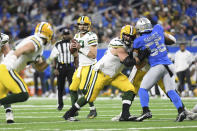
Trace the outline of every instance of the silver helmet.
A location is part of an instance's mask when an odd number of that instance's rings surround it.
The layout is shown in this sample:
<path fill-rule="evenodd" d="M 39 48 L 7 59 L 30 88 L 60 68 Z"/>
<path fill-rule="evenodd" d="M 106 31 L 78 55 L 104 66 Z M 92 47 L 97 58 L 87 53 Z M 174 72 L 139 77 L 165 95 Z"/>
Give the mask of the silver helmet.
<path fill-rule="evenodd" d="M 152 31 L 152 25 L 149 19 L 145 18 L 141 18 L 136 22 L 136 26 L 135 26 L 138 33 L 143 33 Z"/>

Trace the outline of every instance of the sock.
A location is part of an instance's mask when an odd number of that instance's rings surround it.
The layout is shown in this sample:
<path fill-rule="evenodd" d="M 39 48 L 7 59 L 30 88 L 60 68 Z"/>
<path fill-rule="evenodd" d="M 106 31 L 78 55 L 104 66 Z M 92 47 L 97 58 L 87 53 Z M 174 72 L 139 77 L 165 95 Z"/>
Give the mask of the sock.
<path fill-rule="evenodd" d="M 80 107 L 82 107 L 87 104 L 87 102 L 84 96 L 82 97 L 76 102 L 79 106 Z"/>
<path fill-rule="evenodd" d="M 71 101 L 71 103 L 73 106 L 78 99 L 78 95 L 77 91 L 70 91 Z"/>
<path fill-rule="evenodd" d="M 177 111 L 180 107 L 184 107 L 183 106 L 182 102 L 179 96 L 174 90 L 171 90 L 167 92 L 167 94 L 173 103 L 174 105 L 177 109 Z"/>
<path fill-rule="evenodd" d="M 122 117 L 127 118 L 131 115 L 130 114 L 129 110 L 131 105 L 131 101 L 129 100 L 123 100 L 122 103 Z"/>
<path fill-rule="evenodd" d="M 89 102 L 90 110 L 96 110 L 96 109 L 93 102 Z"/>
<path fill-rule="evenodd" d="M 3 105 L 5 110 L 10 108 L 11 110 L 11 105 L 9 104 L 5 104 L 7 105 Z"/>
<path fill-rule="evenodd" d="M 2 99 L 0 99 L 0 104 L 3 105 L 10 104 L 18 102 L 22 102 L 26 101 L 29 97 L 28 93 L 26 92 L 21 92 L 23 93 L 15 94 L 11 94 L 6 97 Z"/>
<path fill-rule="evenodd" d="M 144 107 L 148 107 L 149 99 L 148 91 L 146 89 L 142 88 L 140 88 L 138 92 L 139 98 L 140 96 L 140 101 L 142 108 Z"/>
<path fill-rule="evenodd" d="M 144 107 L 142 108 L 143 110 L 143 114 L 148 113 L 146 112 L 150 112 L 149 107 Z"/>
<path fill-rule="evenodd" d="M 75 113 L 79 110 L 80 110 L 80 106 L 76 103 L 70 108 L 69 113 L 70 111 L 70 116 L 73 117 L 74 117 Z"/>

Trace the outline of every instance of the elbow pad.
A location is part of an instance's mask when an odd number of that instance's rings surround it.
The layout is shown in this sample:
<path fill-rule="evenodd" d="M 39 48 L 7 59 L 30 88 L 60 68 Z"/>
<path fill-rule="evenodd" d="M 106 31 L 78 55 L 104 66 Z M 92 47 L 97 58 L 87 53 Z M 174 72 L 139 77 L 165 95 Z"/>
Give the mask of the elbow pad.
<path fill-rule="evenodd" d="M 130 58 L 128 55 L 121 63 L 128 67 L 130 67 L 134 65 L 136 65 L 136 60 L 134 58 Z"/>

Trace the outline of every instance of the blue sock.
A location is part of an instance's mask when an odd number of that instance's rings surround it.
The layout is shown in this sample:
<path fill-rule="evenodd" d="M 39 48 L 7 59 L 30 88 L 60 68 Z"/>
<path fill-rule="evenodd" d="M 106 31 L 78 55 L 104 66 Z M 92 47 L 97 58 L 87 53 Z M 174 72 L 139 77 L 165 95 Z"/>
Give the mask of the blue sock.
<path fill-rule="evenodd" d="M 148 107 L 149 102 L 149 98 L 148 91 L 146 89 L 142 88 L 140 88 L 138 92 L 138 94 L 140 98 L 140 102 L 142 107 Z"/>
<path fill-rule="evenodd" d="M 184 107 L 182 106 L 182 102 L 180 98 L 180 97 L 175 90 L 171 90 L 167 92 L 167 94 L 170 98 L 176 108 L 179 109 L 180 107 Z"/>

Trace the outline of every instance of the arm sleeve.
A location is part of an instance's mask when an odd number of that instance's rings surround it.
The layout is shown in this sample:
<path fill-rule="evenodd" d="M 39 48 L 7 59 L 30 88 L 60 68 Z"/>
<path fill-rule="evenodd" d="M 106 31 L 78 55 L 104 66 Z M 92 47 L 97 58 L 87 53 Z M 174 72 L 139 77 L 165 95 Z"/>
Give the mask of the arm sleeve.
<path fill-rule="evenodd" d="M 94 45 L 98 45 L 98 38 L 96 34 L 92 34 L 91 36 L 90 34 L 90 37 L 88 41 L 88 45 L 91 45 L 89 46 Z"/>
<path fill-rule="evenodd" d="M 35 52 L 37 52 L 41 47 L 41 45 L 39 41 L 34 37 L 33 37 L 30 39 L 31 43 L 32 41 L 35 47 Z"/>

